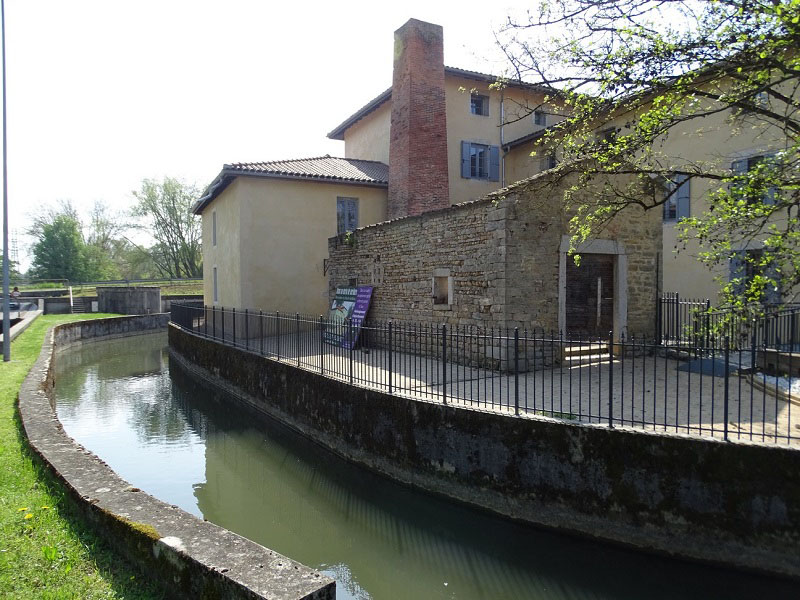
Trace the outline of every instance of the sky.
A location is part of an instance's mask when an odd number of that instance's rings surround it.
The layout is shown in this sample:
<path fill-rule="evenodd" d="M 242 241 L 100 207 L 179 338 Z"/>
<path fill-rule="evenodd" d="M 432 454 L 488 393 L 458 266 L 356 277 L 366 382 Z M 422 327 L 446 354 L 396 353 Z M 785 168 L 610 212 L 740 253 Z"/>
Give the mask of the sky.
<path fill-rule="evenodd" d="M 68 199 L 85 216 L 99 200 L 121 215 L 128 211 L 143 179 L 172 176 L 202 188 L 212 181 L 225 163 L 270 160 L 344 154 L 343 142 L 326 139 L 327 132 L 391 85 L 393 32 L 411 17 L 443 25 L 446 65 L 499 74 L 506 65 L 492 35 L 510 13 L 520 13 L 532 4 L 514 0 L 494 3 L 483 0 L 380 2 L 282 2 L 247 0 L 5 0 L 7 80 L 9 230 L 17 236 L 21 267 L 27 269 L 30 239 L 24 235 L 34 213 L 59 201 Z"/>

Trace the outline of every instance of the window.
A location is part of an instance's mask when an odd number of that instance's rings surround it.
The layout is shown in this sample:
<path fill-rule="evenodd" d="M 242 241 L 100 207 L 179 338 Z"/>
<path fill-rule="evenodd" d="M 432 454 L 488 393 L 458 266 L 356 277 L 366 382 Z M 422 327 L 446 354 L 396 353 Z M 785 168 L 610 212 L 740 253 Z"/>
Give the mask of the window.
<path fill-rule="evenodd" d="M 616 128 L 608 128 L 598 133 L 598 141 L 604 144 L 610 144 L 614 142 L 616 138 L 617 132 Z"/>
<path fill-rule="evenodd" d="M 358 198 L 337 197 L 337 235 L 352 231 L 358 228 Z"/>
<path fill-rule="evenodd" d="M 212 270 L 213 286 L 213 302 L 216 304 L 218 301 L 218 287 L 217 268 L 215 265 Z"/>
<path fill-rule="evenodd" d="M 452 303 L 453 291 L 453 280 L 450 274 L 450 270 L 439 268 L 433 270 L 432 287 L 433 305 L 435 309 L 449 309 Z"/>
<path fill-rule="evenodd" d="M 676 221 L 690 216 L 690 181 L 686 175 L 673 175 L 667 182 L 667 198 L 663 205 L 663 217 L 664 221 Z"/>
<path fill-rule="evenodd" d="M 736 251 L 730 261 L 730 273 L 729 280 L 734 283 L 733 292 L 739 295 L 745 294 L 752 280 L 757 276 L 762 275 L 770 279 L 774 282 L 766 285 L 762 302 L 766 304 L 776 305 L 781 303 L 782 294 L 779 284 L 779 273 L 773 264 L 763 265 L 764 249 L 748 249 Z"/>
<path fill-rule="evenodd" d="M 540 172 L 557 167 L 557 162 L 556 157 L 554 152 L 550 152 L 542 157 L 539 161 L 539 166 Z"/>
<path fill-rule="evenodd" d="M 731 164 L 731 169 L 735 175 L 742 175 L 751 171 L 758 169 L 759 165 L 768 161 L 773 161 L 773 155 L 759 155 L 735 160 Z M 748 203 L 754 203 L 760 200 L 765 204 L 775 204 L 775 187 L 769 187 L 760 198 L 754 197 L 748 197 Z M 754 179 L 753 183 L 757 185 L 761 183 Z"/>
<path fill-rule="evenodd" d="M 217 242 L 217 218 L 216 211 L 212 211 L 212 246 L 216 246 Z"/>
<path fill-rule="evenodd" d="M 475 94 L 471 94 L 470 110 L 472 114 L 482 116 L 489 116 L 489 97 L 487 96 Z"/>
<path fill-rule="evenodd" d="M 546 115 L 544 111 L 538 110 L 533 111 L 533 120 L 535 125 L 542 126 L 546 126 Z"/>
<path fill-rule="evenodd" d="M 493 181 L 499 181 L 499 147 L 478 143 L 462 141 L 462 178 L 482 179 Z"/>

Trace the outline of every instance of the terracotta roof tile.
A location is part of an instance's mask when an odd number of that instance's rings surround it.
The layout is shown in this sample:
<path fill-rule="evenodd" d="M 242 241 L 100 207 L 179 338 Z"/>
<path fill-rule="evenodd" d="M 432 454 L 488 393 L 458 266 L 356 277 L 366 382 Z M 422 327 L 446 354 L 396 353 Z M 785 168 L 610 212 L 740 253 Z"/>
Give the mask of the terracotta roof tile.
<path fill-rule="evenodd" d="M 378 184 L 388 184 L 388 166 L 380 162 L 356 159 L 325 156 L 310 158 L 250 163 L 236 163 L 225 165 L 224 170 L 229 172 L 294 177 L 306 179 L 331 179 Z"/>
<path fill-rule="evenodd" d="M 195 203 L 191 210 L 196 214 L 200 214 L 207 205 L 215 198 L 237 177 L 244 176 L 315 181 L 326 183 L 347 183 L 379 187 L 388 187 L 389 166 L 381 162 L 348 158 L 323 156 L 311 158 L 249 163 L 234 163 L 224 165 L 222 171 L 206 189 L 201 197 Z"/>

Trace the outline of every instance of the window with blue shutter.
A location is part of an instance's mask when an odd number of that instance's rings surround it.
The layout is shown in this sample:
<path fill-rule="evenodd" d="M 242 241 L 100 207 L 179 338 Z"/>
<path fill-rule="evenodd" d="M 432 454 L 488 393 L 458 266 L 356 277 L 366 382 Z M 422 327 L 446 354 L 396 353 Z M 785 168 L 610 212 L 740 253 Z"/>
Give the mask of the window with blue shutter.
<path fill-rule="evenodd" d="M 665 221 L 679 220 L 690 216 L 690 203 L 691 189 L 690 184 L 691 180 L 685 175 L 674 175 L 667 185 L 667 191 L 668 197 L 663 206 L 663 217 Z"/>
<path fill-rule="evenodd" d="M 358 228 L 358 198 L 337 197 L 337 234 L 342 234 L 349 231 L 353 231 Z"/>
<path fill-rule="evenodd" d="M 764 255 L 764 249 L 749 249 L 736 251 L 730 260 L 729 267 L 730 271 L 729 281 L 734 282 L 733 293 L 737 295 L 744 295 L 750 283 L 755 276 L 763 274 L 767 278 L 771 280 L 767 285 L 764 291 L 763 303 L 773 305 L 781 304 L 782 294 L 780 283 L 780 274 L 776 264 L 771 262 L 765 266 L 760 265 Z"/>
<path fill-rule="evenodd" d="M 773 155 L 759 155 L 735 160 L 731 164 L 731 171 L 737 175 L 742 175 L 757 168 L 759 164 L 765 161 L 774 160 Z M 748 203 L 755 203 L 759 201 L 769 205 L 775 204 L 776 200 L 776 191 L 775 187 L 769 187 L 760 198 L 748 198 Z"/>
<path fill-rule="evenodd" d="M 461 171 L 462 178 L 485 179 L 491 181 L 499 181 L 500 169 L 500 155 L 499 146 L 490 146 L 485 144 L 481 144 L 461 141 L 461 158 L 462 160 Z"/>

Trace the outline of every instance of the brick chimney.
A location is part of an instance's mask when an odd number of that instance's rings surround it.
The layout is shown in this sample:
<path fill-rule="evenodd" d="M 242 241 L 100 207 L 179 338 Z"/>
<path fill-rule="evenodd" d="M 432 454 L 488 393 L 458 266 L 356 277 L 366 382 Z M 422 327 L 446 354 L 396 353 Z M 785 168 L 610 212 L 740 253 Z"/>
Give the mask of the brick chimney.
<path fill-rule="evenodd" d="M 418 215 L 424 212 L 449 206 L 449 192 L 443 50 L 443 30 L 441 26 L 411 19 L 395 32 L 389 160 L 388 216 L 392 219 L 409 215 Z"/>

